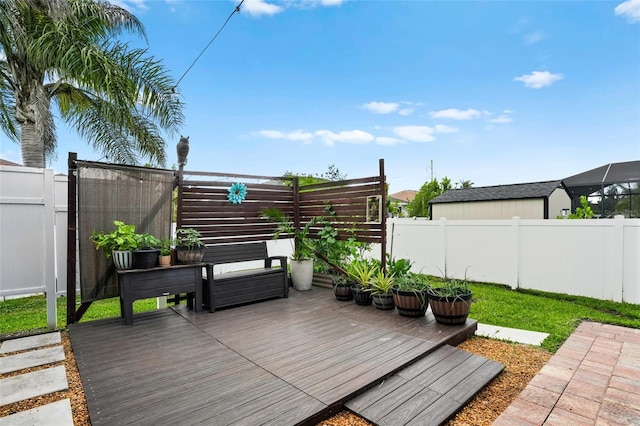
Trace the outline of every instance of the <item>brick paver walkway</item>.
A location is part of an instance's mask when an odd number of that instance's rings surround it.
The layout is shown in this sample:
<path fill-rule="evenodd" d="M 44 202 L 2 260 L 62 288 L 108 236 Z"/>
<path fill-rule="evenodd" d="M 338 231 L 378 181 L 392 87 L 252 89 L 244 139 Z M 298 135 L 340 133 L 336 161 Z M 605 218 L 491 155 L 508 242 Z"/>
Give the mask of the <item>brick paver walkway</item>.
<path fill-rule="evenodd" d="M 531 425 L 560 425 L 564 426 L 577 425 L 640 425 L 640 330 L 592 322 L 583 322 L 542 369 L 517 398 L 494 423 L 494 426 Z"/>

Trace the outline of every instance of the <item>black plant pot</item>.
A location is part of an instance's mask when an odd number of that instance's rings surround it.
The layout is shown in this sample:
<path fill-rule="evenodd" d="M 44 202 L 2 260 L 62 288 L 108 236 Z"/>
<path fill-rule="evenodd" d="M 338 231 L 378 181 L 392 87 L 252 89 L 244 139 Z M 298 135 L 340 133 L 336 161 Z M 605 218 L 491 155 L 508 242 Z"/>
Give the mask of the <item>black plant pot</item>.
<path fill-rule="evenodd" d="M 394 310 L 395 306 L 393 299 L 393 295 L 390 293 L 386 294 L 372 294 L 372 302 L 375 308 L 382 310 Z"/>
<path fill-rule="evenodd" d="M 348 301 L 353 299 L 353 294 L 352 292 L 349 284 L 334 284 L 334 293 L 337 300 L 342 301 Z"/>
<path fill-rule="evenodd" d="M 134 269 L 146 269 L 155 267 L 157 264 L 158 258 L 160 251 L 159 249 L 139 249 L 133 251 L 134 263 Z"/>
<path fill-rule="evenodd" d="M 356 305 L 367 306 L 372 304 L 372 300 L 371 293 L 368 291 L 363 290 L 360 286 L 354 286 L 356 285 L 350 287 L 353 294 Z"/>

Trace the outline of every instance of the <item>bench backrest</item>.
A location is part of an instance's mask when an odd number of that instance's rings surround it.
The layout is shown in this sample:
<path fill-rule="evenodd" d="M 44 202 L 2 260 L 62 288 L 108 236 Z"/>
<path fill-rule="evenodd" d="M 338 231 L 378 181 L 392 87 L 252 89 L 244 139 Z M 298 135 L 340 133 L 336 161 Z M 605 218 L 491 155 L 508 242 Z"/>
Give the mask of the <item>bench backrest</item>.
<path fill-rule="evenodd" d="M 254 243 L 222 244 L 207 246 L 205 252 L 202 262 L 219 264 L 224 263 L 230 263 L 266 259 L 268 256 L 266 242 L 258 242 Z"/>

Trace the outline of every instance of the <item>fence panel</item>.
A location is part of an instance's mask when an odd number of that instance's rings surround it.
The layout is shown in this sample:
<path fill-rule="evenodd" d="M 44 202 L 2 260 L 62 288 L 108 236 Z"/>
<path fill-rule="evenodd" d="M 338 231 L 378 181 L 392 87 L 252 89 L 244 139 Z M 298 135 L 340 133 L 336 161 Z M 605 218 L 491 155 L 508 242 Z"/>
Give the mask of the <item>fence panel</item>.
<path fill-rule="evenodd" d="M 514 288 L 522 288 L 584 296 L 607 300 L 640 304 L 640 219 L 626 219 L 619 217 L 612 220 L 523 220 L 516 218 L 509 220 L 439 220 L 433 221 L 396 218 L 389 221 L 389 243 L 387 249 L 395 258 L 406 257 L 414 262 L 412 271 L 457 278 L 467 276 L 470 280 L 506 284 Z"/>
<path fill-rule="evenodd" d="M 0 257 L 2 265 L 0 269 L 0 296 L 13 296 L 44 292 L 46 283 L 45 260 L 47 253 L 47 244 L 45 230 L 45 183 L 46 175 L 45 170 L 30 168 L 1 166 L 0 171 L 1 175 L 0 184 L 0 235 L 2 235 L 0 246 Z"/>

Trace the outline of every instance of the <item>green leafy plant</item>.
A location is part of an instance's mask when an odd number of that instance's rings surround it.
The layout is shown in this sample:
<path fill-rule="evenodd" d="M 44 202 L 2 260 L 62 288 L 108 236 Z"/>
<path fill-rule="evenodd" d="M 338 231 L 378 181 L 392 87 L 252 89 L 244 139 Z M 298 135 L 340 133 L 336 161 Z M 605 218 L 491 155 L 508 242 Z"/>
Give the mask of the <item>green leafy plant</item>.
<path fill-rule="evenodd" d="M 373 277 L 380 269 L 379 264 L 372 260 L 362 259 L 355 259 L 346 266 L 346 271 L 350 280 L 351 280 L 362 289 L 365 290 L 369 289 L 371 285 L 371 281 Z"/>
<path fill-rule="evenodd" d="M 117 220 L 112 221 L 117 228 L 113 231 L 108 233 L 93 231 L 90 238 L 96 246 L 96 250 L 103 249 L 105 250 L 106 257 L 109 258 L 113 250 L 126 251 L 134 250 L 138 247 L 139 241 L 138 234 L 135 233 L 135 225 L 129 225 Z"/>
<path fill-rule="evenodd" d="M 395 280 L 394 276 L 384 272 L 382 269 L 378 269 L 374 274 L 370 280 L 371 284 L 371 290 L 372 294 L 383 295 L 387 295 L 392 293 L 392 290 L 395 284 Z"/>
<path fill-rule="evenodd" d="M 310 234 L 312 228 L 322 222 L 323 217 L 314 217 L 305 224 L 301 229 L 294 226 L 292 221 L 280 210 L 276 208 L 268 208 L 261 211 L 260 218 L 270 220 L 277 224 L 277 228 L 272 239 L 277 239 L 282 235 L 288 235 L 293 237 L 294 241 L 292 259 L 296 261 L 311 259 L 314 246 Z"/>
<path fill-rule="evenodd" d="M 470 294 L 471 290 L 466 279 L 464 280 L 451 279 L 447 281 L 437 287 L 432 287 L 430 292 L 435 295 L 442 297 L 453 298 L 460 298 Z"/>
<path fill-rule="evenodd" d="M 388 273 L 398 279 L 407 276 L 410 272 L 411 267 L 413 263 L 408 259 L 402 258 L 397 260 L 387 253 L 386 256 L 387 269 Z"/>
<path fill-rule="evenodd" d="M 161 242 L 159 239 L 150 234 L 144 233 L 140 234 L 136 234 L 135 237 L 137 241 L 137 249 L 155 249 L 160 248 Z"/>
<path fill-rule="evenodd" d="M 161 238 L 159 249 L 160 247 L 160 253 L 162 256 L 166 256 L 171 254 L 171 249 L 173 244 L 173 240 L 169 238 L 163 238 L 162 240 Z"/>
<path fill-rule="evenodd" d="M 427 275 L 409 273 L 396 279 L 395 288 L 402 291 L 421 293 L 426 291 L 431 288 L 431 282 Z"/>
<path fill-rule="evenodd" d="M 205 245 L 201 240 L 201 235 L 196 229 L 192 228 L 181 228 L 176 231 L 176 237 L 175 241 L 176 247 L 191 248 L 202 247 Z"/>
<path fill-rule="evenodd" d="M 591 208 L 585 195 L 580 196 L 580 201 L 581 207 L 577 207 L 575 212 L 568 215 L 568 219 L 588 219 L 593 217 L 594 213 Z"/>

